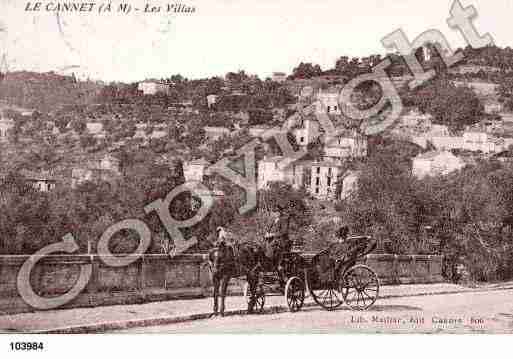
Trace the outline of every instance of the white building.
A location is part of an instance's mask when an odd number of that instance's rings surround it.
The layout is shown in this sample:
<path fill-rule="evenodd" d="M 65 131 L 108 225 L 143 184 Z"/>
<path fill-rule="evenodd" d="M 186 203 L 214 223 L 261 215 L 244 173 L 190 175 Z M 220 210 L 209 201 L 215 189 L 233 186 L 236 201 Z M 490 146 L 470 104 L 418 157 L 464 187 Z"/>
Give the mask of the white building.
<path fill-rule="evenodd" d="M 295 138 L 297 144 L 301 146 L 306 146 L 311 143 L 315 141 L 319 136 L 319 126 L 318 122 L 310 119 L 304 119 L 302 123 L 299 128 L 295 128 L 292 132 Z"/>
<path fill-rule="evenodd" d="M 324 161 L 320 162 L 311 162 L 311 181 L 309 190 L 312 196 L 319 199 L 334 199 L 336 194 L 336 182 L 342 168 L 337 163 L 330 161 Z"/>
<path fill-rule="evenodd" d="M 346 199 L 352 194 L 356 192 L 358 188 L 358 180 L 360 175 L 360 171 L 356 171 L 348 170 L 342 177 L 342 182 L 341 186 L 340 199 L 344 200 L 345 199 Z"/>
<path fill-rule="evenodd" d="M 106 137 L 106 133 L 105 133 L 103 124 L 100 122 L 88 122 L 87 121 L 86 126 L 88 133 L 92 135 L 97 138 L 104 138 Z"/>
<path fill-rule="evenodd" d="M 83 166 L 72 169 L 71 178 L 71 184 L 73 188 L 85 182 L 93 182 L 97 183 L 102 182 L 108 182 L 110 183 L 121 175 L 120 160 L 110 154 L 104 155 L 104 157 L 90 161 Z"/>
<path fill-rule="evenodd" d="M 267 187 L 270 182 L 281 182 L 289 184 L 298 189 L 304 186 L 313 197 L 322 200 L 332 200 L 336 198 L 337 186 L 337 182 L 340 177 L 341 181 L 341 188 L 340 199 L 345 199 L 357 189 L 359 172 L 355 171 L 349 171 L 342 173 L 342 167 L 333 161 L 323 161 L 319 162 L 305 161 L 297 161 L 285 167 L 286 159 L 282 156 L 277 156 L 265 159 L 258 162 L 258 167 L 257 188 L 262 189 Z"/>
<path fill-rule="evenodd" d="M 324 148 L 325 156 L 325 160 L 342 160 L 348 158 L 359 158 L 366 157 L 368 148 L 367 137 L 354 130 L 346 130 L 332 138 L 327 138 Z"/>
<path fill-rule="evenodd" d="M 316 100 L 316 113 L 325 114 L 331 114 L 338 115 L 342 114 L 342 112 L 339 103 L 339 91 L 325 91 L 321 90 L 317 93 Z"/>
<path fill-rule="evenodd" d="M 280 83 L 286 81 L 287 77 L 286 73 L 282 72 L 274 72 L 272 75 L 272 80 Z"/>
<path fill-rule="evenodd" d="M 488 101 L 484 103 L 484 112 L 490 114 L 496 114 L 500 113 L 503 109 L 503 108 L 502 104 L 496 101 Z"/>
<path fill-rule="evenodd" d="M 282 129 L 278 127 L 274 127 L 261 125 L 255 125 L 257 126 L 253 126 L 249 127 L 248 132 L 251 137 L 253 137 L 263 139 L 269 137 L 270 137 L 274 134 L 282 132 Z"/>
<path fill-rule="evenodd" d="M 0 142 L 4 142 L 8 141 L 9 135 L 14 126 L 14 120 L 4 117 L 2 113 L 0 113 L 1 116 L 0 121 Z"/>
<path fill-rule="evenodd" d="M 188 162 L 184 162 L 183 167 L 183 171 L 184 177 L 186 182 L 191 182 L 193 181 L 198 182 L 202 182 L 206 173 L 206 168 L 210 164 L 204 159 L 198 159 Z"/>
<path fill-rule="evenodd" d="M 284 156 L 276 156 L 269 158 L 265 158 L 258 162 L 257 171 L 258 171 L 257 184 L 258 189 L 264 188 L 271 182 L 282 182 L 290 184 L 295 188 L 299 188 L 306 184 L 304 183 L 305 177 L 305 171 L 308 166 L 306 162 L 297 161 L 291 164 Z"/>
<path fill-rule="evenodd" d="M 108 154 L 99 160 L 99 167 L 100 169 L 112 171 L 119 174 L 120 172 L 120 160 L 117 158 L 109 154 Z"/>
<path fill-rule="evenodd" d="M 222 137 L 225 136 L 229 136 L 231 133 L 230 129 L 223 127 L 210 126 L 206 126 L 202 129 L 204 129 L 206 137 L 210 140 L 217 140 Z"/>
<path fill-rule="evenodd" d="M 205 176 L 209 174 L 208 167 L 210 165 L 204 158 L 199 159 L 183 163 L 183 172 L 186 184 L 190 188 L 194 195 L 192 199 L 191 207 L 194 211 L 200 208 L 202 202 L 210 200 L 215 201 L 225 196 L 225 193 L 218 186 L 216 182 L 205 183 L 209 181 Z M 202 183 L 209 186 L 209 188 L 199 187 L 198 181 Z"/>
<path fill-rule="evenodd" d="M 207 95 L 206 100 L 207 98 L 207 102 L 208 108 L 212 108 L 217 102 L 218 96 L 214 94 L 209 94 L 211 95 Z"/>
<path fill-rule="evenodd" d="M 170 85 L 165 83 L 154 81 L 143 81 L 138 84 L 138 90 L 143 92 L 144 95 L 154 95 L 158 93 L 162 93 L 167 94 L 169 93 Z"/>
<path fill-rule="evenodd" d="M 55 177 L 48 171 L 42 171 L 38 172 L 23 170 L 20 172 L 27 182 L 35 189 L 41 192 L 47 192 L 55 189 L 57 181 Z"/>
<path fill-rule="evenodd" d="M 426 153 L 420 154 L 413 159 L 412 166 L 412 174 L 419 179 L 429 176 L 445 175 L 462 168 L 465 166 L 464 161 L 460 158 L 447 151 L 432 151 Z"/>

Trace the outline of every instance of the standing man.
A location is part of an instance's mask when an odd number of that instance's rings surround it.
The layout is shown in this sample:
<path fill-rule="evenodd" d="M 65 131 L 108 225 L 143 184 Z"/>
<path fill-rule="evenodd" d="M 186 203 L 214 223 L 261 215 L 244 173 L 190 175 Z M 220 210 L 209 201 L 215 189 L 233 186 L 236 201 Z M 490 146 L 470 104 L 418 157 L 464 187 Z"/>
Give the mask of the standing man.
<path fill-rule="evenodd" d="M 292 243 L 289 237 L 289 225 L 290 217 L 286 210 L 288 208 L 280 203 L 277 205 L 278 215 L 276 219 L 275 219 L 265 237 L 267 241 L 266 244 L 266 256 L 270 261 L 273 267 L 277 268 L 280 279 L 280 283 L 284 286 L 285 275 L 283 265 L 283 258 L 285 254 L 291 251 Z"/>

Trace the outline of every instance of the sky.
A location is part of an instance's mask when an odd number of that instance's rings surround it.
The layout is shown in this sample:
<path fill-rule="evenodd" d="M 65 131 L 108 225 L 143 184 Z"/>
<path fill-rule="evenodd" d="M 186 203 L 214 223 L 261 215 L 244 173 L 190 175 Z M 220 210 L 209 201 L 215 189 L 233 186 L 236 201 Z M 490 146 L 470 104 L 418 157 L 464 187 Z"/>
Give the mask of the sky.
<path fill-rule="evenodd" d="M 337 58 L 343 55 L 360 56 L 388 52 L 381 44 L 381 38 L 397 29 L 402 29 L 411 40 L 426 30 L 437 29 L 444 34 L 453 49 L 465 45 L 462 36 L 446 24 L 452 0 L 257 0 L 187 0 L 175 3 L 196 8 L 196 12 L 176 14 L 164 12 L 152 13 L 135 12 L 124 14 L 114 11 L 110 13 L 69 13 L 49 11 L 26 12 L 27 0 L 0 0 L 0 60 L 4 57 L 10 71 L 25 70 L 42 72 L 55 71 L 62 73 L 74 72 L 80 77 L 98 80 L 131 82 L 151 78 L 162 78 L 178 73 L 189 78 L 203 78 L 240 70 L 265 78 L 275 71 L 289 72 L 302 61 L 317 63 L 324 69 L 332 68 Z M 498 46 L 513 46 L 513 32 L 511 26 L 512 0 L 460 0 L 463 6 L 474 5 L 479 15 L 473 22 L 481 35 L 489 31 Z M 147 4 L 166 7 L 166 1 L 127 0 L 123 1 L 111 0 L 114 8 L 123 2 L 141 9 Z M 40 0 L 42 7 L 59 1 Z M 84 0 L 96 3 L 96 9 L 104 0 Z"/>

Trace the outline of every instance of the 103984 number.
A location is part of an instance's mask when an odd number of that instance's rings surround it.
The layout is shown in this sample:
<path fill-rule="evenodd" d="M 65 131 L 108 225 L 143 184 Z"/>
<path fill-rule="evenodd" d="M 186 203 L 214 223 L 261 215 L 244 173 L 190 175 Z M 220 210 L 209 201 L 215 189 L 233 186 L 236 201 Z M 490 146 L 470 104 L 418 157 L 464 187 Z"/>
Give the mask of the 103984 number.
<path fill-rule="evenodd" d="M 10 342 L 10 349 L 13 351 L 40 351 L 44 349 L 44 347 L 43 342 Z"/>

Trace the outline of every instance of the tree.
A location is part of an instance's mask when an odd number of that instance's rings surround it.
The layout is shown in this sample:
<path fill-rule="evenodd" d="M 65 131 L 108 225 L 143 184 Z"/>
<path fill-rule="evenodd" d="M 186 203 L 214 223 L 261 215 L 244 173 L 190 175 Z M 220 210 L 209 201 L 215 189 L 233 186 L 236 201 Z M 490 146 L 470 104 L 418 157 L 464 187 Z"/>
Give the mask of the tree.
<path fill-rule="evenodd" d="M 318 64 L 314 65 L 311 63 L 305 63 L 301 62 L 297 67 L 293 69 L 291 77 L 294 79 L 308 79 L 313 77 L 320 76 L 322 73 L 321 67 Z"/>
<path fill-rule="evenodd" d="M 80 136 L 80 143 L 82 147 L 82 148 L 86 148 L 95 146 L 97 144 L 97 140 L 93 135 L 88 133 L 84 133 L 84 134 Z"/>
<path fill-rule="evenodd" d="M 74 131 L 79 135 L 81 135 L 86 131 L 87 127 L 85 121 L 77 119 L 76 119 L 71 122 L 71 126 Z"/>
<path fill-rule="evenodd" d="M 421 111 L 433 115 L 433 122 L 439 124 L 447 125 L 452 129 L 463 129 L 465 126 L 473 124 L 479 121 L 483 114 L 483 107 L 474 91 L 467 87 L 456 86 L 449 81 L 442 79 L 436 79 L 412 94 L 404 101 L 413 103 L 413 105 L 418 106 Z"/>
<path fill-rule="evenodd" d="M 71 116 L 61 115 L 55 118 L 55 125 L 58 129 L 60 133 L 63 133 L 67 131 L 68 127 L 67 128 L 68 125 L 71 121 Z"/>

